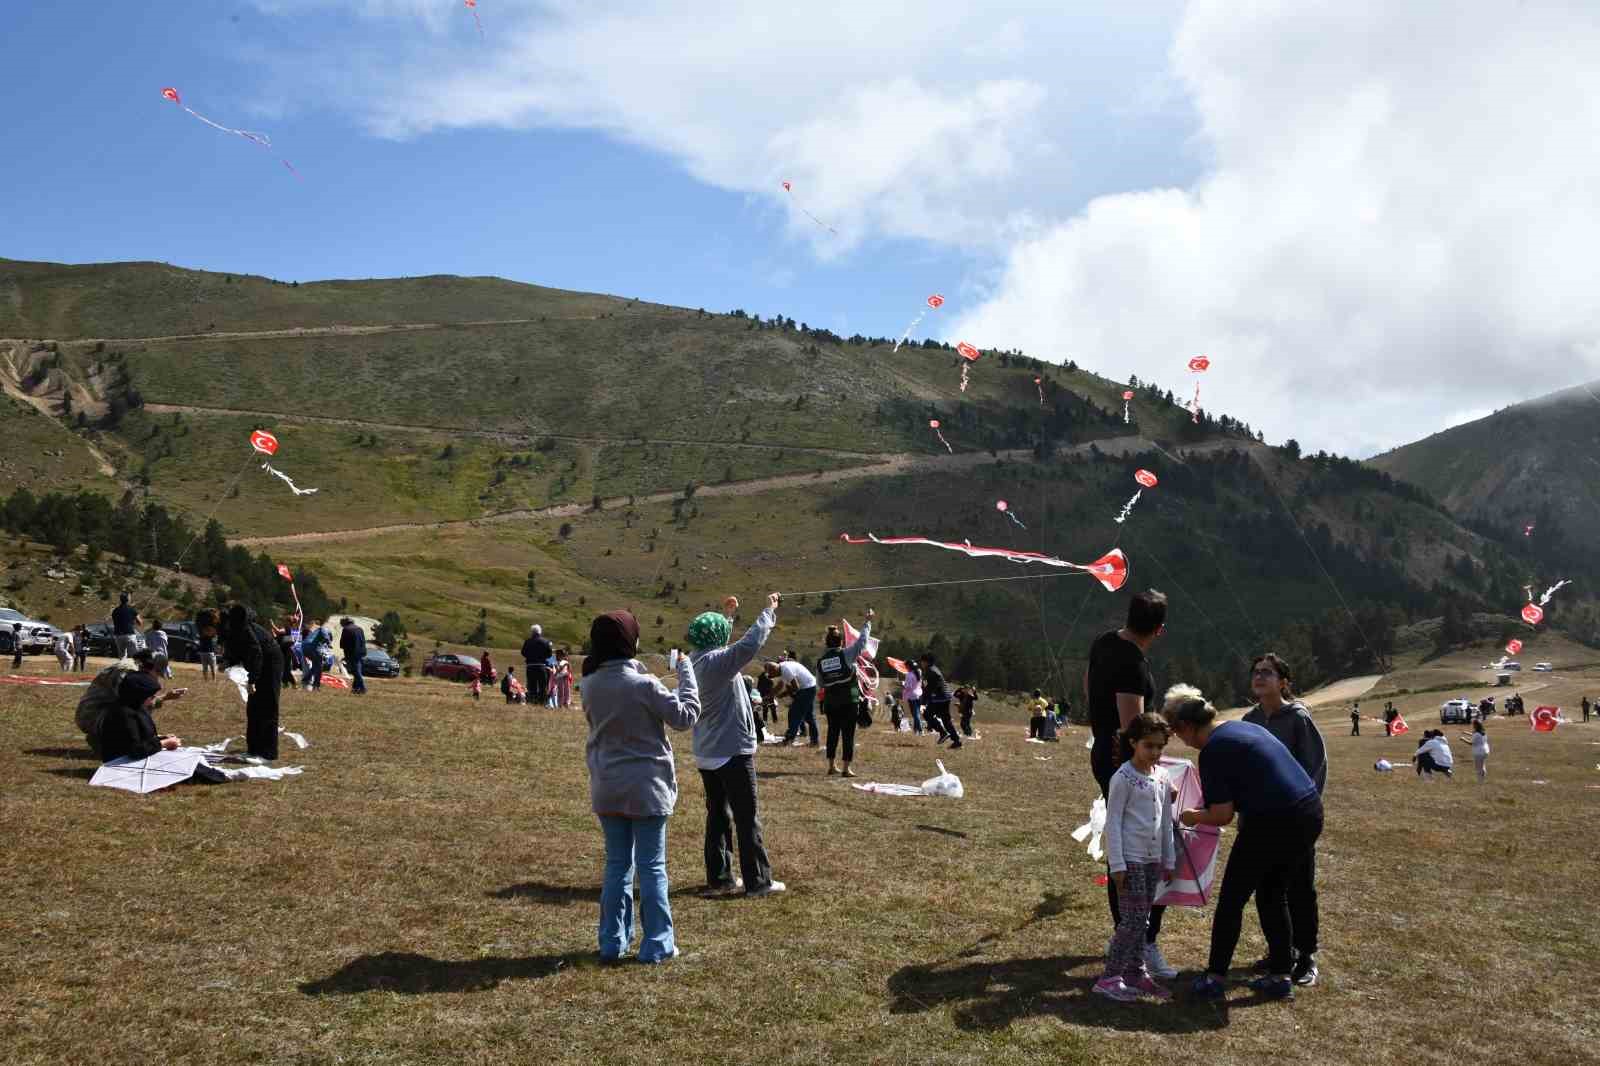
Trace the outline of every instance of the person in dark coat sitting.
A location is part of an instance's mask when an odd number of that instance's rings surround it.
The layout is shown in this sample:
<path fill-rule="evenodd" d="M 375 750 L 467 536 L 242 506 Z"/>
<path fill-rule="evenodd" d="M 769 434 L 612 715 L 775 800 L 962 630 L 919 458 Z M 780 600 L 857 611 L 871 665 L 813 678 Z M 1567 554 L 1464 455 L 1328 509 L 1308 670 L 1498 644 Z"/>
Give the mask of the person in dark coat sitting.
<path fill-rule="evenodd" d="M 99 736 L 99 749 L 105 762 L 125 757 L 144 758 L 163 750 L 173 750 L 182 745 L 179 737 L 157 734 L 152 712 L 166 701 L 183 698 L 188 690 L 180 688 L 163 694 L 158 661 L 154 654 L 141 649 L 132 656 L 137 669 L 125 675 L 117 687 L 117 706 L 102 719 Z"/>

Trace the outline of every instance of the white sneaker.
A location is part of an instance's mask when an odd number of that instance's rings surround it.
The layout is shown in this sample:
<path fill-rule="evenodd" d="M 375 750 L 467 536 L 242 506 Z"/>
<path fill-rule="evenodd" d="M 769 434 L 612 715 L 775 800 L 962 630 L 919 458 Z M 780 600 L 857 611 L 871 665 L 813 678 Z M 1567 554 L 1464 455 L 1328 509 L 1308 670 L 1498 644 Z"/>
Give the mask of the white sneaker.
<path fill-rule="evenodd" d="M 759 888 L 748 891 L 747 895 L 751 897 L 761 897 L 786 891 L 786 886 L 784 882 L 773 880 L 764 888 Z"/>
<path fill-rule="evenodd" d="M 1178 973 L 1177 969 L 1168 962 L 1155 944 L 1147 944 L 1144 953 L 1144 959 L 1146 968 L 1152 976 L 1168 979 L 1176 977 Z"/>

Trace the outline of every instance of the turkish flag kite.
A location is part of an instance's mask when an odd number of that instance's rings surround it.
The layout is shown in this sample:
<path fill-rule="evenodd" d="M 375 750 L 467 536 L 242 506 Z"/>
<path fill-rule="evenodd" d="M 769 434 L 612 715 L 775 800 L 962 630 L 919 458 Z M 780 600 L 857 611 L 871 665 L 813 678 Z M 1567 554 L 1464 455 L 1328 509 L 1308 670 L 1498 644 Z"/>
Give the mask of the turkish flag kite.
<path fill-rule="evenodd" d="M 250 444 L 258 452 L 272 457 L 278 449 L 278 441 L 274 434 L 267 431 L 257 429 L 250 434 Z"/>
<path fill-rule="evenodd" d="M 1523 645 L 1519 639 L 1511 639 L 1506 646 L 1506 652 L 1511 655 L 1518 655 L 1522 651 Z"/>
<path fill-rule="evenodd" d="M 1551 706 L 1538 706 L 1530 716 L 1530 726 L 1534 732 L 1543 732 L 1554 733 L 1560 720 L 1559 708 Z"/>
<path fill-rule="evenodd" d="M 969 361 L 975 361 L 980 358 L 981 354 L 979 350 L 968 342 L 962 341 L 957 344 L 956 349 L 961 356 Z"/>
<path fill-rule="evenodd" d="M 1543 619 L 1544 613 L 1541 607 L 1530 602 L 1522 609 L 1521 616 L 1524 621 L 1530 625 L 1538 625 Z"/>
<path fill-rule="evenodd" d="M 279 564 L 276 568 L 278 575 L 287 581 L 293 581 L 293 577 L 289 568 L 285 565 Z"/>
<path fill-rule="evenodd" d="M 874 662 L 879 648 L 880 640 L 873 636 L 867 640 L 862 652 L 857 658 L 855 666 L 859 688 L 864 699 L 870 702 L 874 700 L 879 679 Z M 859 637 L 859 632 L 852 627 L 847 619 L 841 619 L 841 629 L 846 647 L 852 645 Z"/>
<path fill-rule="evenodd" d="M 1391 726 L 1391 732 L 1394 736 L 1409 732 L 1409 728 L 1402 716 L 1397 715 Z"/>

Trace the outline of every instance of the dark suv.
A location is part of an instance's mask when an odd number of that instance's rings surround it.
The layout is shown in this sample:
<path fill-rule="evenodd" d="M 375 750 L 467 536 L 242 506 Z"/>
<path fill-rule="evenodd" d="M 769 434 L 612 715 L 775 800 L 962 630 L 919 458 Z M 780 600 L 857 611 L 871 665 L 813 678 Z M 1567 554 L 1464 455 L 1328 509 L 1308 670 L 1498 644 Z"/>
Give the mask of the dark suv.
<path fill-rule="evenodd" d="M 401 670 L 399 663 L 394 659 L 383 649 L 375 646 L 370 646 L 363 660 L 363 673 L 365 677 L 382 678 L 396 678 L 400 676 Z"/>

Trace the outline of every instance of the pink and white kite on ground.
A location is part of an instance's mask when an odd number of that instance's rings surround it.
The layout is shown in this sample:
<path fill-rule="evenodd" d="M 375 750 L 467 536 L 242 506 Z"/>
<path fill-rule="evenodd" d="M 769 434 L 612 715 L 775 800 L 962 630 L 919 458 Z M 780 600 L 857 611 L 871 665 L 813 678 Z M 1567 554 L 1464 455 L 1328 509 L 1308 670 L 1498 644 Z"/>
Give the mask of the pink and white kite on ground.
<path fill-rule="evenodd" d="M 181 95 L 177 89 L 169 86 L 161 89 L 161 97 L 173 103 L 192 116 L 215 129 L 240 137 L 253 143 L 272 154 L 287 169 L 298 177 L 298 173 L 289 162 L 276 154 L 269 137 L 265 134 L 226 126 L 216 122 L 190 108 L 183 103 Z"/>
<path fill-rule="evenodd" d="M 920 311 L 908 326 L 900 339 L 895 342 L 892 351 L 897 352 L 899 347 L 909 339 L 912 332 L 920 322 L 929 310 L 938 310 L 945 301 L 943 296 L 939 294 L 932 294 L 925 299 L 926 308 Z"/>
<path fill-rule="evenodd" d="M 921 545 L 959 552 L 974 558 L 999 558 L 1021 564 L 1037 563 L 1048 566 L 1069 569 L 1090 574 L 1109 591 L 1117 591 L 1125 584 L 1128 574 L 1128 561 L 1121 549 L 1114 549 L 1090 564 L 1078 564 L 1040 553 L 971 545 L 970 541 L 944 542 L 922 537 L 892 537 L 880 538 L 872 534 L 860 538 L 841 533 L 839 540 L 852 545 L 874 544 L 886 546 Z"/>

